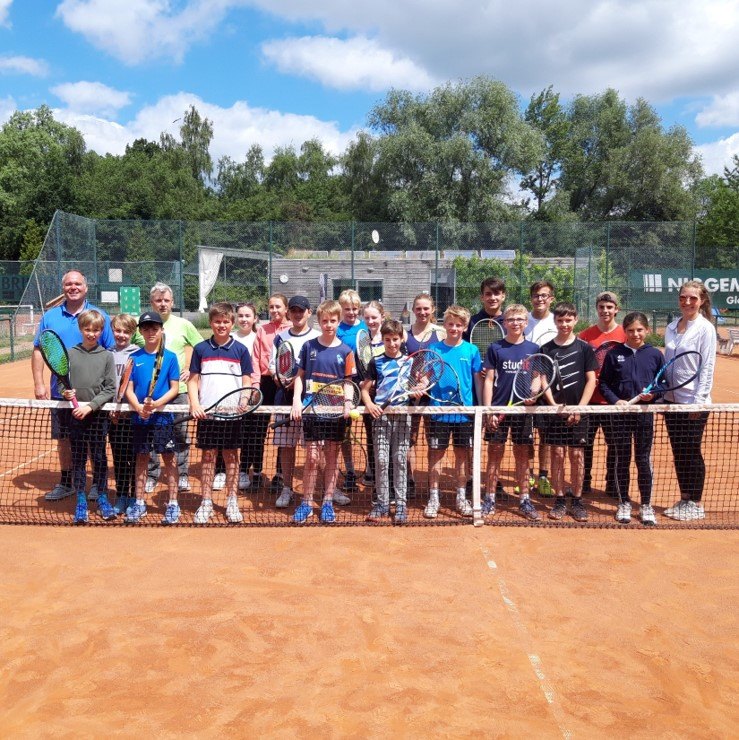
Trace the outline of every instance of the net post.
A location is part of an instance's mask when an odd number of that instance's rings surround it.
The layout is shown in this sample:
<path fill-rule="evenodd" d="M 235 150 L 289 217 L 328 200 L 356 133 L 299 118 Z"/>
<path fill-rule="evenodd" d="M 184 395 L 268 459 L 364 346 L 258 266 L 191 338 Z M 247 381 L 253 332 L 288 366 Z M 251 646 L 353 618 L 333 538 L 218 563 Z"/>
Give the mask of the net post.
<path fill-rule="evenodd" d="M 482 526 L 484 522 L 481 507 L 481 472 L 482 450 L 482 426 L 483 410 L 477 407 L 474 414 L 473 431 L 472 479 L 472 495 L 473 517 L 473 525 L 477 527 Z"/>

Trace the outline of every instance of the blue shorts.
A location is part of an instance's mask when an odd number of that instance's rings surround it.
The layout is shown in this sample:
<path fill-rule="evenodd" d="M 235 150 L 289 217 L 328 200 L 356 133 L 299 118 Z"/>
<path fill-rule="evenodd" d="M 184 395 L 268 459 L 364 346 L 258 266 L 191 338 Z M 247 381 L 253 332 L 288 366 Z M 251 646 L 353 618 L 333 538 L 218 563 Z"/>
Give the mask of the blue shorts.
<path fill-rule="evenodd" d="M 133 432 L 132 437 L 134 454 L 147 454 L 153 451 L 158 454 L 171 454 L 179 451 L 180 446 L 175 438 L 174 429 L 173 424 L 151 424 L 147 425 L 133 424 L 132 426 Z"/>
<path fill-rule="evenodd" d="M 58 440 L 68 439 L 70 435 L 70 424 L 72 417 L 72 408 L 51 408 L 51 439 Z"/>

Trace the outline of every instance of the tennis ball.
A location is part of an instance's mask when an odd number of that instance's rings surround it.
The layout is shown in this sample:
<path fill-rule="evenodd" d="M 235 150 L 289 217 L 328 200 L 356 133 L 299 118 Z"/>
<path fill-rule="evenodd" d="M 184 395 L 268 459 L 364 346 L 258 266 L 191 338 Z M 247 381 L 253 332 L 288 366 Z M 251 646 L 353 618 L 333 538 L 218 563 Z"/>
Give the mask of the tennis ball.
<path fill-rule="evenodd" d="M 361 414 L 359 410 L 355 409 L 353 409 L 352 411 L 351 409 L 349 416 L 353 419 L 357 419 L 361 417 Z"/>

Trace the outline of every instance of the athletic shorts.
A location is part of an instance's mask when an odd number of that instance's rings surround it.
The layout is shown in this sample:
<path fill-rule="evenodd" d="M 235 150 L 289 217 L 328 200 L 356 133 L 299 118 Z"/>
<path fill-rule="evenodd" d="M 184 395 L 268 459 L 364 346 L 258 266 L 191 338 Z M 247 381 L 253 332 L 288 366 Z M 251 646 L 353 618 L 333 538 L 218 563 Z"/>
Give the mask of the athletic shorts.
<path fill-rule="evenodd" d="M 72 409 L 64 408 L 57 409 L 53 408 L 51 411 L 51 438 L 57 440 L 68 439 L 70 435 L 70 426 Z"/>
<path fill-rule="evenodd" d="M 454 447 L 463 448 L 472 448 L 473 444 L 474 425 L 471 420 L 459 423 L 442 422 L 429 417 L 427 432 L 428 443 L 430 449 L 439 450 L 445 450 L 448 448 L 450 437 Z"/>
<path fill-rule="evenodd" d="M 568 426 L 564 417 L 557 415 L 542 415 L 542 417 L 547 419 L 546 426 L 541 428 L 544 443 L 554 446 L 562 446 L 579 448 L 587 445 L 589 418 L 586 416 L 582 416 L 579 422 Z"/>
<path fill-rule="evenodd" d="M 196 422 L 196 448 L 205 450 L 212 449 L 226 450 L 241 449 L 243 440 L 242 431 L 242 419 L 231 420 L 201 419 Z"/>
<path fill-rule="evenodd" d="M 489 443 L 501 444 L 505 444 L 510 430 L 512 441 L 514 445 L 529 445 L 533 443 L 533 417 L 528 414 L 524 415 L 509 415 L 504 417 L 495 430 L 486 430 L 484 434 L 484 440 Z"/>
<path fill-rule="evenodd" d="M 304 414 L 302 418 L 303 435 L 305 443 L 326 441 L 331 442 L 341 442 L 345 439 L 347 426 L 347 420 L 342 417 L 337 419 L 325 420 L 310 414 Z"/>
<path fill-rule="evenodd" d="M 278 427 L 273 430 L 273 444 L 279 447 L 295 447 L 303 441 L 302 428 L 301 422 L 291 421 L 289 424 Z M 280 421 L 289 418 L 287 414 L 277 414 L 274 421 Z"/>
<path fill-rule="evenodd" d="M 152 451 L 158 454 L 171 454 L 180 451 L 179 446 L 175 438 L 174 428 L 172 424 L 150 424 L 146 425 L 136 424 L 132 425 L 133 433 L 132 437 L 134 454 L 147 454 Z"/>

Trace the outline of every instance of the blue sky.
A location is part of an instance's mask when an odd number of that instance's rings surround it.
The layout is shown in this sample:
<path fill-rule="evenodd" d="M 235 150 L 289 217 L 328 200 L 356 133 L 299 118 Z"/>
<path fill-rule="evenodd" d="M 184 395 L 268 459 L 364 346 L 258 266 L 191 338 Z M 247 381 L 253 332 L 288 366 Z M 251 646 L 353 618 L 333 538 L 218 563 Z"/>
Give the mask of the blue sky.
<path fill-rule="evenodd" d="M 241 160 L 251 144 L 261 144 L 267 156 L 278 146 L 295 145 L 317 136 L 330 151 L 340 152 L 365 124 L 369 110 L 393 87 L 423 93 L 442 83 L 485 74 L 505 82 L 523 101 L 551 84 L 566 99 L 577 93 L 592 94 L 614 86 L 629 103 L 641 95 L 657 108 L 665 125 L 684 124 L 693 138 L 707 173 L 720 172 L 739 149 L 739 3 L 735 0 L 534 0 L 512 3 L 501 0 L 325 0 L 101 0 L 0 0 L 0 123 L 14 112 L 49 104 L 57 118 L 82 130 L 89 150 L 119 154 L 137 137 L 157 140 L 162 130 L 177 134 L 180 116 L 192 103 L 215 124 L 212 154 Z"/>

